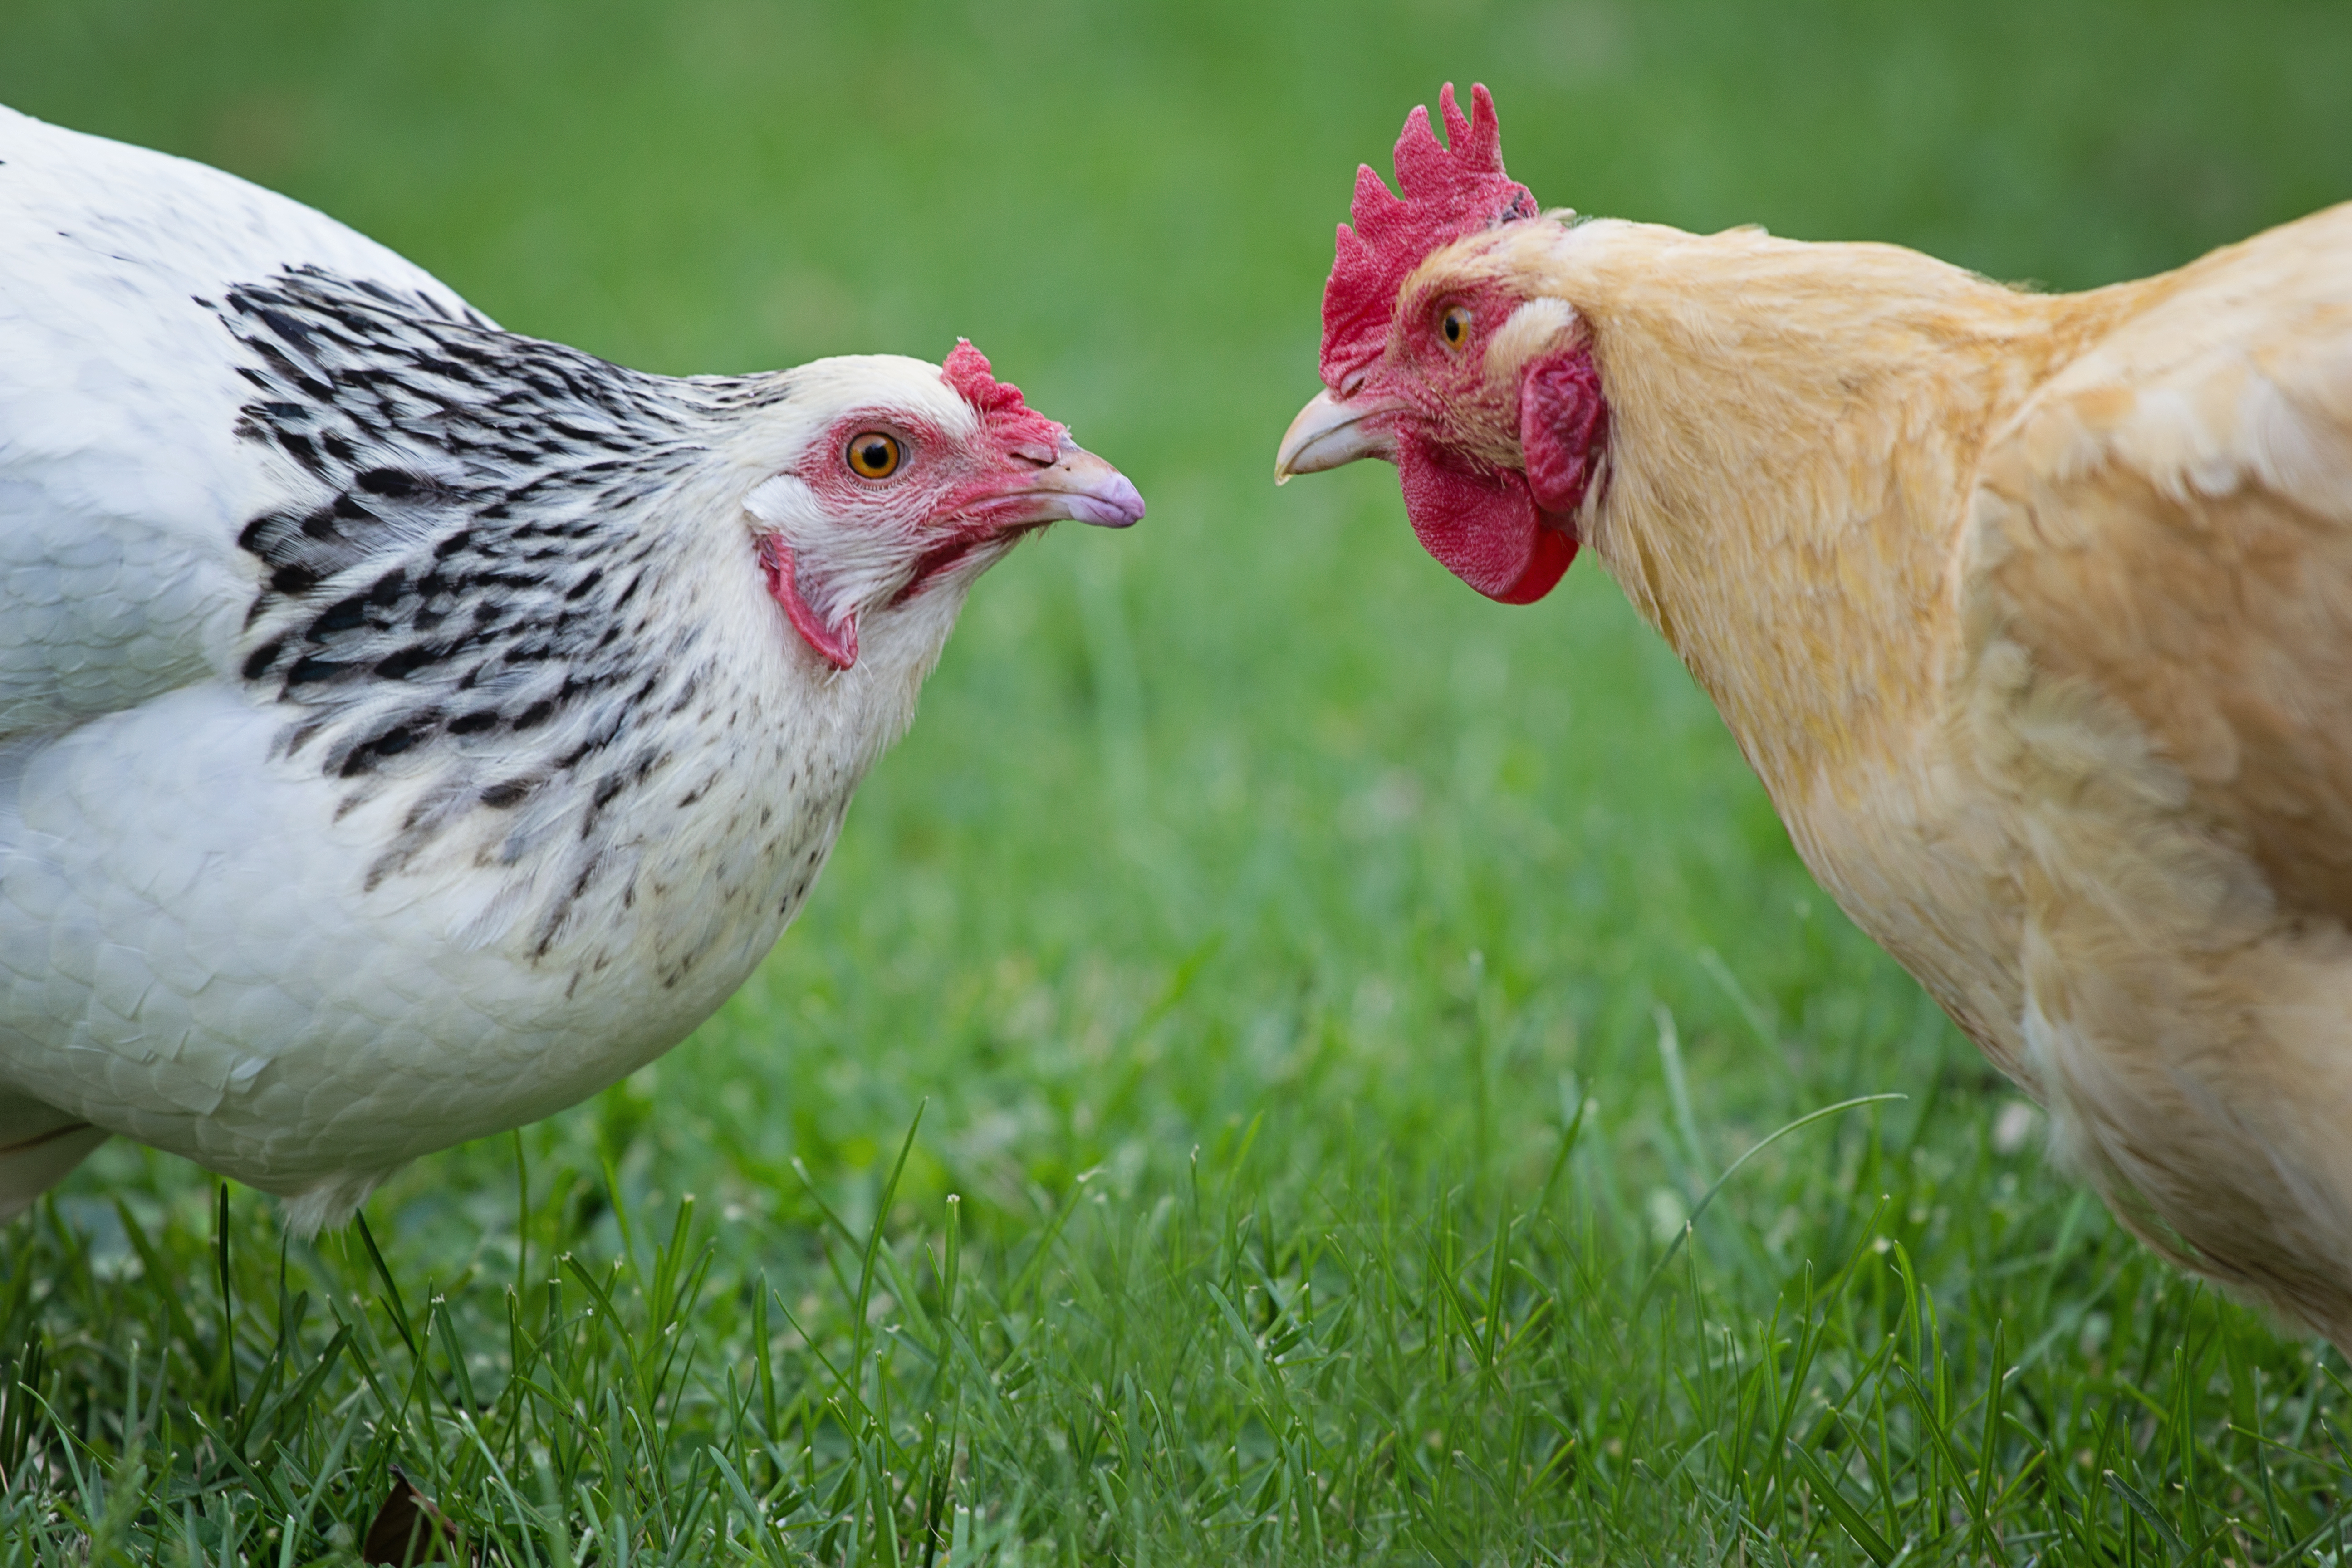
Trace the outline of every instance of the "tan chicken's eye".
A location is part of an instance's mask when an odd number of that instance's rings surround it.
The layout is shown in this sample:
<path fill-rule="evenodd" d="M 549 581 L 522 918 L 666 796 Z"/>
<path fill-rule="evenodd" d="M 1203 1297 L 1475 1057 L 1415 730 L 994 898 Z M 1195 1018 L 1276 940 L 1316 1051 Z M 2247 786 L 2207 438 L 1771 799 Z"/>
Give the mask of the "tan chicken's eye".
<path fill-rule="evenodd" d="M 854 437 L 847 446 L 846 460 L 855 473 L 870 479 L 887 479 L 898 470 L 903 460 L 903 450 L 900 441 L 887 433 L 870 430 Z"/>
<path fill-rule="evenodd" d="M 1460 347 L 1469 338 L 1472 323 L 1472 312 L 1465 307 L 1457 305 L 1447 310 L 1441 319 L 1439 325 L 1440 333 L 1449 347 Z"/>

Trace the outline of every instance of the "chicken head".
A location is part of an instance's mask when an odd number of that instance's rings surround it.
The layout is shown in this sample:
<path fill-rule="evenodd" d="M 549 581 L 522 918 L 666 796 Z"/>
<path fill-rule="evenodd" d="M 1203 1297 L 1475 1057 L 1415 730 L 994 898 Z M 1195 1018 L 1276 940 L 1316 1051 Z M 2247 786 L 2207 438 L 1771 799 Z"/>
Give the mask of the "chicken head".
<path fill-rule="evenodd" d="M 1339 226 L 1335 265 L 1325 288 L 1320 370 L 1327 388 L 1303 409 L 1282 439 L 1276 481 L 1372 457 L 1398 464 L 1410 523 L 1429 552 L 1473 588 L 1505 604 L 1538 601 L 1555 585 L 1578 552 L 1577 517 L 1604 485 L 1609 412 L 1588 339 L 1573 309 L 1556 298 L 1526 298 L 1507 268 L 1479 265 L 1486 239 L 1516 225 L 1546 222 L 1528 189 L 1504 174 L 1494 103 L 1484 86 L 1473 87 L 1473 117 L 1463 116 L 1448 83 L 1440 99 L 1450 146 L 1438 143 L 1425 107 L 1412 110 L 1394 152 L 1400 197 L 1369 166 L 1360 167 L 1350 224 Z"/>
<path fill-rule="evenodd" d="M 989 361 L 967 341 L 961 341 L 942 367 L 888 356 L 848 356 L 814 363 L 794 374 L 795 402 L 826 410 L 793 459 L 747 497 L 760 563 L 793 628 L 815 655 L 840 670 L 856 663 L 861 623 L 908 604 L 944 581 L 967 584 L 1027 531 L 1058 520 L 1123 528 L 1141 519 L 1145 505 L 1135 486 L 1108 462 L 1075 444 L 1066 427 L 1027 407 L 1019 388 L 993 378 Z"/>

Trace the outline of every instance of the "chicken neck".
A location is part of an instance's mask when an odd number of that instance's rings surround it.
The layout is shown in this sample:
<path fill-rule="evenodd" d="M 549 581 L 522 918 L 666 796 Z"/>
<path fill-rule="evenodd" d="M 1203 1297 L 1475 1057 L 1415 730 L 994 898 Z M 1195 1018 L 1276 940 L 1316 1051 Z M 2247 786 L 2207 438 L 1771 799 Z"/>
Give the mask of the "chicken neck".
<path fill-rule="evenodd" d="M 2037 296 L 2005 288 L 1912 251 L 1875 244 L 1798 244 L 1743 229 L 1704 237 L 1653 226 L 1596 221 L 1551 234 L 1532 261 L 1583 319 L 1610 401 L 1612 429 L 1606 496 L 1583 520 L 1585 541 L 1708 692 L 1776 801 L 1800 805 L 1862 754 L 1885 752 L 1928 711 L 1958 639 L 1948 571 L 1980 449 L 2032 392 L 2135 304 L 2138 284 L 2077 296 Z"/>

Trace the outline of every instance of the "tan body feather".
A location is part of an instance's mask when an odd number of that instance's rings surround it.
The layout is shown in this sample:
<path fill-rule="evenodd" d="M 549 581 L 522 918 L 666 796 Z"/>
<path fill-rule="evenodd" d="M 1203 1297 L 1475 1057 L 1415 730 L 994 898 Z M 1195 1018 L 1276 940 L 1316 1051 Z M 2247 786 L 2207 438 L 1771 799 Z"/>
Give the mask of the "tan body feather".
<path fill-rule="evenodd" d="M 2061 1149 L 2152 1244 L 2352 1349 L 2352 204 L 2272 231 L 2160 278 L 2070 297 L 2022 294 L 1891 246 L 1795 244 L 1744 230 L 1706 237 L 1628 223 L 1517 224 L 1436 252 L 1404 287 L 1406 305 L 1500 279 L 1521 299 L 1567 301 L 1600 369 L 1612 410 L 1609 487 L 1579 521 L 1585 540 L 1714 698 L 1816 875 L 1853 918 L 1910 969 L 1990 1057 L 2052 1110 Z M 1502 332 L 1486 365 L 1502 386 L 1559 335 Z"/>

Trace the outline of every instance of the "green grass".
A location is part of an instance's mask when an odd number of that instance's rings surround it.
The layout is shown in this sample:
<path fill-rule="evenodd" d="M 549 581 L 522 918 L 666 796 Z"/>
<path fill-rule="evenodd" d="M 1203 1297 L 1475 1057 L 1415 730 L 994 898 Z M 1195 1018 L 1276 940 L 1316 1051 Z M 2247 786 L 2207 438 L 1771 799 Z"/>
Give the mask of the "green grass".
<path fill-rule="evenodd" d="M 1312 386 L 1317 296 L 1351 174 L 1447 77 L 1496 89 L 1514 170 L 1549 201 L 1686 225 L 1908 241 L 1997 275 L 2072 288 L 2151 270 L 2352 193 L 2352 11 L 2337 4 L 1503 5 L 893 6 L 862 16 L 754 3 L 173 6 L 127 0 L 15 0 L 0 12 L 0 98 L 47 117 L 209 159 L 313 202 L 422 260 L 506 323 L 663 371 L 741 369 L 856 348 L 940 355 L 961 332 L 1141 484 L 1153 514 L 1130 536 L 1058 531 L 982 584 L 908 738 L 868 784 L 814 902 L 754 982 L 688 1045 L 586 1107 L 416 1165 L 369 1204 L 381 1268 L 354 1232 L 289 1245 L 268 1199 L 118 1142 L 0 1242 L 0 1563 L 347 1561 L 400 1465 L 493 1562 L 898 1563 L 2336 1562 L 2347 1523 L 2346 1365 L 2157 1265 L 2042 1158 L 2012 1092 L 1811 884 L 1712 711 L 1593 569 L 1532 610 L 1481 603 L 1413 547 L 1386 470 L 1269 488 L 1273 440 Z M 1696 1205 L 1742 1152 L 1809 1111 L 1888 1093 L 1790 1131 Z"/>

